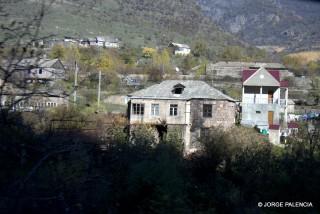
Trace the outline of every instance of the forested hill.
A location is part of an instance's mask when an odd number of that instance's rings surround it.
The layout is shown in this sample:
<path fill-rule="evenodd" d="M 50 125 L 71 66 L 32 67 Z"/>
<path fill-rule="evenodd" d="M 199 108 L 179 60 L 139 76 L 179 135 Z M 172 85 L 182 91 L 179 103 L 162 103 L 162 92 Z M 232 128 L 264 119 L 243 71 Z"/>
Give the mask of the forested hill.
<path fill-rule="evenodd" d="M 170 41 L 184 42 L 190 44 L 196 40 L 204 40 L 210 46 L 217 51 L 222 47 L 229 45 L 238 45 L 242 43 L 229 33 L 222 32 L 208 17 L 204 16 L 200 8 L 197 4 L 196 0 L 159 0 L 155 1 L 145 0 L 99 0 L 95 1 L 73 0 L 60 0 L 53 3 L 46 12 L 42 25 L 42 32 L 51 33 L 61 37 L 65 36 L 88 37 L 92 37 L 100 35 L 112 35 L 118 37 L 125 43 L 137 46 L 148 45 L 161 45 L 166 44 Z M 6 3 L 6 9 L 13 17 L 26 17 L 25 13 L 32 14 L 38 1 L 23 1 L 21 0 L 14 3 Z"/>
<path fill-rule="evenodd" d="M 222 28 L 231 33 L 252 44 L 259 45 L 275 45 L 286 46 L 293 50 L 313 48 L 320 48 L 320 1 L 316 0 L 227 0 L 198 0 L 198 3 L 201 7 L 204 13 Z"/>

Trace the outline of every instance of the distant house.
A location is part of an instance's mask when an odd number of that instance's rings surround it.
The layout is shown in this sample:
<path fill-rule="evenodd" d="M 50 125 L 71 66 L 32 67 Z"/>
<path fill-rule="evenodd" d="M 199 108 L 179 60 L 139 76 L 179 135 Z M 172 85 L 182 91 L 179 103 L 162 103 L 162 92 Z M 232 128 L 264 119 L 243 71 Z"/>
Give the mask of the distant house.
<path fill-rule="evenodd" d="M 41 88 L 33 89 L 17 88 L 14 84 L 6 83 L 5 87 L 2 92 L 1 97 L 1 108 L 7 108 L 12 111 L 31 111 L 42 110 L 55 107 L 62 106 L 67 106 L 69 102 L 68 100 L 69 98 L 62 90 L 54 89 L 49 89 Z"/>
<path fill-rule="evenodd" d="M 235 124 L 235 120 L 236 104 L 235 100 L 210 86 L 204 82 L 200 81 L 167 80 L 160 83 L 138 91 L 128 95 L 128 116 L 131 129 L 140 124 L 148 124 L 154 127 L 160 138 L 167 133 L 173 131 L 177 131 L 181 136 L 184 142 L 185 152 L 189 153 L 198 148 L 198 138 L 206 135 L 209 128 L 217 126 L 228 128 Z"/>
<path fill-rule="evenodd" d="M 80 41 L 78 39 L 71 37 L 65 37 L 63 41 L 65 43 L 63 44 L 67 46 L 70 45 L 78 45 Z"/>
<path fill-rule="evenodd" d="M 276 144 L 280 143 L 280 132 L 281 124 L 285 124 L 286 127 L 288 113 L 288 83 L 280 80 L 280 70 L 269 70 L 262 67 L 258 69 L 243 70 L 242 95 L 242 113 L 241 124 L 248 126 L 257 127 L 261 130 L 265 130 L 269 131 L 269 137 L 271 142 Z"/>
<path fill-rule="evenodd" d="M 92 46 L 93 47 L 97 47 L 114 48 L 119 48 L 120 46 L 120 42 L 118 38 L 111 37 L 109 36 L 105 37 L 101 36 L 96 36 L 98 37 L 85 39 L 80 41 L 80 45 L 86 47 Z"/>
<path fill-rule="evenodd" d="M 139 87 L 143 85 L 146 80 L 147 82 L 148 76 L 149 75 L 137 74 L 132 74 L 124 75 L 118 74 L 118 76 L 122 83 L 123 84 L 127 86 L 135 87 L 135 88 Z"/>
<path fill-rule="evenodd" d="M 13 74 L 11 80 L 16 81 L 22 81 L 27 83 L 38 82 L 45 82 L 57 80 L 66 78 L 66 72 L 64 66 L 60 60 L 58 59 L 45 59 L 31 58 L 27 58 L 21 60 L 14 63 Z"/>
<path fill-rule="evenodd" d="M 141 85 L 141 80 L 139 78 L 129 77 L 131 76 L 126 76 L 122 78 L 122 82 L 126 84 L 128 86 L 132 86 L 136 87 Z"/>
<path fill-rule="evenodd" d="M 175 55 L 179 55 L 186 56 L 190 54 L 191 53 L 191 49 L 188 45 L 184 44 L 182 44 L 171 42 L 173 43 L 168 44 L 170 45 L 168 46 L 173 48 L 173 52 Z"/>
<path fill-rule="evenodd" d="M 107 48 L 119 48 L 120 46 L 120 42 L 118 38 L 111 37 L 107 37 L 106 36 L 105 41 L 104 47 Z"/>

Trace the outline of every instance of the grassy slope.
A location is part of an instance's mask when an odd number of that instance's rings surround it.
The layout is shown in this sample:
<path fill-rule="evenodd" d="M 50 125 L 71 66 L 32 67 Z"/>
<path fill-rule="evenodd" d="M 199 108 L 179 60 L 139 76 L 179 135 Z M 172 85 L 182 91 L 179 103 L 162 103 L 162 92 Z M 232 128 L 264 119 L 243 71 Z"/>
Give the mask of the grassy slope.
<path fill-rule="evenodd" d="M 231 44 L 240 44 L 240 41 L 229 34 L 223 32 L 207 18 L 204 17 L 199 7 L 195 4 L 195 0 L 159 0 L 155 1 L 145 0 L 101 0 L 93 6 L 80 6 L 79 1 L 63 1 L 52 5 L 46 13 L 42 25 L 42 34 L 54 34 L 60 37 L 67 36 L 87 37 L 99 35 L 113 35 L 122 39 L 126 43 L 135 46 L 149 45 L 147 46 L 165 45 L 172 40 L 189 43 L 189 44 L 198 39 L 202 39 L 206 41 L 210 47 L 215 48 L 217 52 L 224 46 Z M 10 12 L 11 18 L 21 18 L 25 19 L 35 12 L 37 7 L 35 1 L 21 1 L 23 2 L 6 4 L 6 10 Z"/>
<path fill-rule="evenodd" d="M 294 53 L 287 55 L 290 57 L 297 58 L 302 62 L 305 64 L 309 64 L 307 63 L 312 62 L 320 61 L 320 51 L 303 51 L 305 52 L 300 52 Z"/>

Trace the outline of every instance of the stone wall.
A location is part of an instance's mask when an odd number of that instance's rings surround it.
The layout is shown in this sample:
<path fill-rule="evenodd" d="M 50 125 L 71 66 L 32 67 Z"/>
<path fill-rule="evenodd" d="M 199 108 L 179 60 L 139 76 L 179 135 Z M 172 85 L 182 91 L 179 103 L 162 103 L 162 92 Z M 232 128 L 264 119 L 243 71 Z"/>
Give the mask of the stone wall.
<path fill-rule="evenodd" d="M 137 103 L 144 104 L 144 115 L 133 115 L 131 110 L 130 121 L 131 124 L 136 123 L 141 123 L 158 124 L 165 121 L 168 124 L 186 124 L 188 123 L 186 119 L 187 118 L 186 113 L 186 106 L 189 103 L 183 100 L 162 100 L 140 99 L 131 99 L 131 107 L 133 103 Z M 176 116 L 170 116 L 170 104 L 177 104 L 178 106 L 178 115 Z M 159 116 L 155 116 L 151 115 L 151 105 L 153 104 L 159 104 Z"/>
<path fill-rule="evenodd" d="M 223 126 L 221 127 L 227 128 L 235 124 L 236 105 L 234 102 L 226 101 L 204 100 L 192 100 L 191 103 L 191 119 L 192 127 L 202 127 L 206 128 L 218 126 Z M 208 104 L 212 105 L 212 117 L 203 117 L 203 106 L 204 104 Z"/>

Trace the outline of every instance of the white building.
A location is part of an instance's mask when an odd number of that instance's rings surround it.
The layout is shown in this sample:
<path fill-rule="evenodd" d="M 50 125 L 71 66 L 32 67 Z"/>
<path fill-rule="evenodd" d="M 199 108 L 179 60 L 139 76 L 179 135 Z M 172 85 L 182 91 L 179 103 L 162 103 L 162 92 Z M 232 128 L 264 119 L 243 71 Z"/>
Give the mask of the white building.
<path fill-rule="evenodd" d="M 184 44 L 181 44 L 172 42 L 172 43 L 169 44 L 169 47 L 172 47 L 174 50 L 174 54 L 177 55 L 187 56 L 188 55 L 191 53 L 191 49 L 188 45 Z"/>
<path fill-rule="evenodd" d="M 242 96 L 242 113 L 241 124 L 247 126 L 255 127 L 255 126 L 261 130 L 263 129 L 269 131 L 269 137 L 271 142 L 276 144 L 280 143 L 280 131 L 281 125 L 286 126 L 288 113 L 287 111 L 288 107 L 288 83 L 280 80 L 280 70 L 268 70 L 262 67 L 259 69 L 244 70 L 242 75 L 243 79 Z"/>

